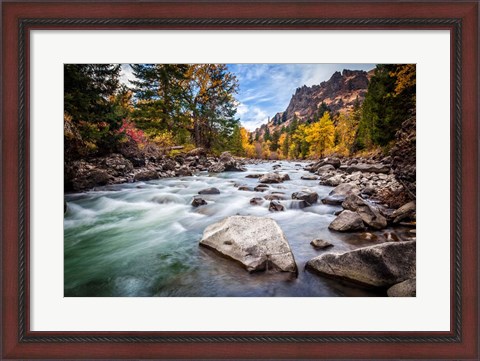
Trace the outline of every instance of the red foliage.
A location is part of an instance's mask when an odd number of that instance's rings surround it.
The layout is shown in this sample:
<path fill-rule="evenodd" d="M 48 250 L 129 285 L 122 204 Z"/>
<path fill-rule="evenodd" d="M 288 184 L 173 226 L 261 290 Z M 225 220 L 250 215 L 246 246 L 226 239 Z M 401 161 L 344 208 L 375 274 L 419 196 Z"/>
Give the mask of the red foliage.
<path fill-rule="evenodd" d="M 126 135 L 138 144 L 144 144 L 146 143 L 146 139 L 145 135 L 143 131 L 135 127 L 135 125 L 131 122 L 125 119 L 124 119 L 122 123 L 122 125 L 118 131 L 118 133 L 122 133 Z"/>

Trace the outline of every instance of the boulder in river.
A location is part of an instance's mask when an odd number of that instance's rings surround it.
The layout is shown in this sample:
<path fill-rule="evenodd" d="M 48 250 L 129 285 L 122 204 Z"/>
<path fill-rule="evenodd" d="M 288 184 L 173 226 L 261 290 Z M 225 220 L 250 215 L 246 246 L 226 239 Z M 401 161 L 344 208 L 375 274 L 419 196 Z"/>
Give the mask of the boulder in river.
<path fill-rule="evenodd" d="M 335 195 L 331 196 L 329 195 L 321 200 L 321 201 L 323 204 L 332 205 L 340 205 L 344 202 L 345 198 L 345 196 L 341 195 Z"/>
<path fill-rule="evenodd" d="M 314 248 L 321 249 L 325 249 L 333 246 L 334 245 L 329 242 L 321 239 L 315 239 L 310 242 L 310 243 Z"/>
<path fill-rule="evenodd" d="M 357 212 L 362 219 L 365 224 L 372 228 L 377 229 L 384 229 L 387 225 L 387 221 L 385 217 L 380 213 L 378 209 L 364 200 L 358 196 L 354 194 L 349 194 L 346 198 L 344 202 L 342 203 L 342 207 L 348 210 L 352 211 Z"/>
<path fill-rule="evenodd" d="M 198 207 L 202 205 L 206 205 L 208 203 L 202 198 L 198 197 L 194 197 L 194 198 L 191 204 L 194 207 Z"/>
<path fill-rule="evenodd" d="M 214 187 L 209 188 L 205 189 L 199 191 L 198 194 L 207 195 L 220 194 L 220 190 Z"/>
<path fill-rule="evenodd" d="M 230 216 L 221 221 L 211 225 L 206 228 L 200 241 L 200 245 L 214 250 L 226 257 L 241 263 L 249 272 L 270 270 L 286 272 L 298 273 L 294 257 L 284 233 L 275 221 L 269 218 L 248 216 Z"/>
<path fill-rule="evenodd" d="M 264 203 L 264 199 L 259 197 L 255 197 L 251 199 L 250 198 L 250 202 L 249 200 L 250 205 L 260 205 Z"/>
<path fill-rule="evenodd" d="M 263 192 L 269 189 L 269 185 L 265 184 L 260 184 L 258 185 L 253 189 L 258 192 Z"/>
<path fill-rule="evenodd" d="M 314 175 L 302 175 L 301 178 L 303 180 L 318 180 L 318 177 Z"/>
<path fill-rule="evenodd" d="M 307 190 L 304 191 L 296 192 L 292 194 L 292 199 L 297 200 L 302 200 L 306 202 L 310 205 L 314 204 L 317 202 L 318 198 L 318 194 L 315 192 Z"/>
<path fill-rule="evenodd" d="M 277 200 L 285 200 L 287 199 L 285 195 L 276 193 L 271 193 L 273 194 L 269 194 L 264 197 L 265 199 L 270 201 Z"/>
<path fill-rule="evenodd" d="M 329 229 L 341 232 L 349 232 L 353 231 L 364 230 L 364 224 L 362 219 L 357 213 L 348 210 L 344 210 L 332 221 L 328 227 Z"/>
<path fill-rule="evenodd" d="M 341 254 L 327 253 L 314 258 L 306 263 L 306 268 L 331 277 L 348 280 L 358 284 L 374 287 L 389 287 L 409 279 L 415 278 L 416 270 L 416 242 L 412 241 L 407 242 L 387 243 L 361 248 Z"/>
<path fill-rule="evenodd" d="M 280 211 L 284 211 L 285 209 L 285 208 L 281 203 L 276 200 L 272 200 L 269 205 L 269 211 L 277 212 Z"/>
<path fill-rule="evenodd" d="M 281 183 L 285 180 L 288 180 L 289 178 L 287 173 L 287 175 L 288 179 L 285 178 L 285 175 L 281 175 L 276 173 L 268 173 L 259 178 L 259 182 L 262 183 L 268 184 L 277 183 Z"/>
<path fill-rule="evenodd" d="M 250 175 L 246 175 L 245 178 L 260 178 L 265 174 L 248 174 Z"/>

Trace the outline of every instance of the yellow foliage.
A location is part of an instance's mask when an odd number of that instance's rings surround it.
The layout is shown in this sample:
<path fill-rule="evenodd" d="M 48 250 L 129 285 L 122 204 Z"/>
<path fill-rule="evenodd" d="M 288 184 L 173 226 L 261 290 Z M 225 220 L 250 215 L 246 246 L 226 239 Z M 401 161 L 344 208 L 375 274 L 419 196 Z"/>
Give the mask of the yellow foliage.
<path fill-rule="evenodd" d="M 283 159 L 288 158 L 289 145 L 289 141 L 287 133 L 282 133 L 280 136 L 278 141 L 279 149 L 278 155 L 280 159 Z"/>
<path fill-rule="evenodd" d="M 161 131 L 163 132 L 158 132 L 153 135 L 150 136 L 150 140 L 158 146 L 162 148 L 170 147 L 174 145 L 174 137 L 172 133 L 173 132 L 165 131 Z"/>
<path fill-rule="evenodd" d="M 391 77 L 396 77 L 395 90 L 395 94 L 398 95 L 406 89 L 410 88 L 416 85 L 416 64 L 405 64 L 400 67 L 397 71 L 389 73 Z"/>
<path fill-rule="evenodd" d="M 317 122 L 313 123 L 309 125 L 305 128 L 305 139 L 310 145 L 310 155 L 315 156 L 319 156 L 321 157 L 334 146 L 334 142 L 335 128 L 333 123 L 328 112 L 325 112 L 321 119 Z"/>
<path fill-rule="evenodd" d="M 336 141 L 335 152 L 346 156 L 350 155 L 350 149 L 352 149 L 353 144 L 355 140 L 356 128 L 354 121 L 351 116 L 340 114 L 336 117 L 337 126 L 335 127 Z"/>
<path fill-rule="evenodd" d="M 255 146 L 249 142 L 249 137 L 248 132 L 245 128 L 241 127 L 240 130 L 241 143 L 243 151 L 246 157 L 251 158 L 255 157 L 256 152 L 255 151 Z"/>
<path fill-rule="evenodd" d="M 270 154 L 271 156 L 270 150 L 271 142 L 269 139 L 268 141 L 264 141 L 261 146 L 261 152 L 262 150 L 261 157 L 264 159 L 270 159 Z"/>

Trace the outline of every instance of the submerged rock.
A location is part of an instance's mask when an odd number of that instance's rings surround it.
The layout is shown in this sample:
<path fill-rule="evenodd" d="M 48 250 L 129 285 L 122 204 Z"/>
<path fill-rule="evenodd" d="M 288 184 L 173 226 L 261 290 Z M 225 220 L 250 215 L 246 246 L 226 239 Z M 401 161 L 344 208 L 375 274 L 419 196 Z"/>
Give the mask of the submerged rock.
<path fill-rule="evenodd" d="M 220 190 L 214 187 L 210 188 L 209 188 L 201 190 L 197 193 L 200 194 L 205 195 L 220 194 Z"/>
<path fill-rule="evenodd" d="M 269 211 L 277 212 L 278 211 L 284 211 L 285 209 L 285 207 L 279 202 L 275 200 L 272 200 L 269 205 Z"/>
<path fill-rule="evenodd" d="M 318 239 L 314 239 L 316 240 L 313 240 L 309 243 L 314 247 L 320 249 L 324 249 L 326 248 L 333 247 L 333 244 L 324 240 Z"/>
<path fill-rule="evenodd" d="M 260 184 L 258 185 L 253 189 L 258 192 L 263 192 L 269 189 L 269 185 L 265 184 Z"/>
<path fill-rule="evenodd" d="M 407 241 L 409 242 L 387 243 L 361 248 L 341 254 L 325 253 L 307 262 L 306 267 L 312 270 L 335 278 L 344 279 L 363 285 L 377 287 L 389 287 L 409 279 L 415 278 L 416 270 L 416 241 Z"/>
<path fill-rule="evenodd" d="M 194 207 L 198 207 L 202 205 L 206 205 L 208 203 L 202 198 L 198 197 L 194 197 L 194 198 L 191 204 Z"/>
<path fill-rule="evenodd" d="M 231 216 L 206 228 L 200 241 L 200 245 L 212 249 L 225 256 L 241 263 L 249 272 L 269 270 L 297 273 L 297 268 L 294 257 L 284 233 L 275 221 L 269 218 L 248 216 Z"/>
<path fill-rule="evenodd" d="M 249 200 L 250 205 L 260 205 L 264 203 L 264 199 L 259 197 L 255 197 L 251 199 L 250 198 L 250 202 Z"/>
<path fill-rule="evenodd" d="M 334 221 L 332 221 L 328 227 L 329 229 L 342 232 L 348 232 L 362 230 L 365 228 L 362 218 L 356 213 L 348 210 L 344 210 L 344 211 L 340 213 Z"/>

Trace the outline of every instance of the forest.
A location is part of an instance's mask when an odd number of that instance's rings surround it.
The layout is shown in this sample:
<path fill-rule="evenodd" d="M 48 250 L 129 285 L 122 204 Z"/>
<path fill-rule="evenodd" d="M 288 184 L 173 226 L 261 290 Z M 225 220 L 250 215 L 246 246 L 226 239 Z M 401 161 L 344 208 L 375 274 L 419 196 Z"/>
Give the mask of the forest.
<path fill-rule="evenodd" d="M 230 72 L 226 64 L 130 64 L 135 79 L 127 85 L 120 81 L 121 64 L 65 64 L 64 69 L 64 123 L 65 157 L 67 161 L 111 154 L 126 146 L 136 147 L 139 151 L 151 147 L 167 150 L 177 147 L 187 151 L 200 147 L 215 155 L 227 150 L 240 157 L 267 159 L 314 159 L 333 154 L 347 156 L 379 150 L 386 154 L 394 142 L 395 134 L 402 124 L 415 110 L 416 65 L 377 65 L 370 80 L 364 102 L 357 100 L 352 108 L 333 113 L 323 101 L 319 106 L 315 116 L 311 119 L 293 119 L 288 125 L 279 127 L 271 133 L 267 126 L 265 133 L 250 132 L 242 126 L 236 114 L 238 102 L 236 97 L 240 84 L 235 74 Z"/>

